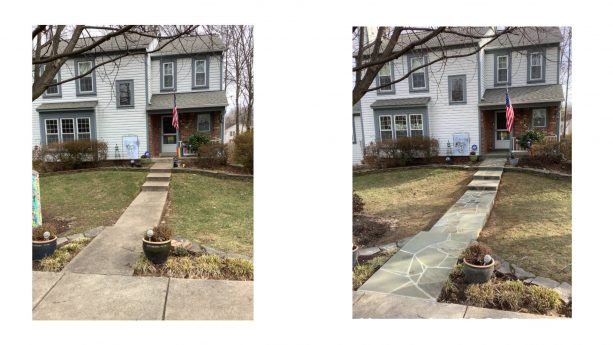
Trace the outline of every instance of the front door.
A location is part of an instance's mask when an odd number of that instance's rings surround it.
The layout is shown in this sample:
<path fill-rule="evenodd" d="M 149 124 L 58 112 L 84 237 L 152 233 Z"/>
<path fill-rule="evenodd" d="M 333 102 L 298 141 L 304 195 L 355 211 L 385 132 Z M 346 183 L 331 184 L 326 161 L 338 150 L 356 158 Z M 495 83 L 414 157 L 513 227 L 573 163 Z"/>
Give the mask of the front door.
<path fill-rule="evenodd" d="M 506 129 L 506 112 L 496 112 L 495 131 L 495 149 L 510 149 L 510 133 Z"/>
<path fill-rule="evenodd" d="M 161 120 L 162 120 L 162 138 L 161 153 L 175 153 L 177 146 L 177 131 L 172 125 L 172 116 L 162 116 Z"/>

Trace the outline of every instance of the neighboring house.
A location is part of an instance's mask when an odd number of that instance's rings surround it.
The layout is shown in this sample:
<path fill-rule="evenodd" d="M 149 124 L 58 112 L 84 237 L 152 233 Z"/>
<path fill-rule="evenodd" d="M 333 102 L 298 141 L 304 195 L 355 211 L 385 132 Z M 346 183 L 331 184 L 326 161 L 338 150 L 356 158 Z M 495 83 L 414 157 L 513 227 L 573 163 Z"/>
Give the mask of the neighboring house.
<path fill-rule="evenodd" d="M 224 132 L 225 132 L 224 136 L 225 142 L 232 142 L 237 133 L 238 134 L 236 130 L 236 125 L 237 124 L 227 127 Z M 240 125 L 239 128 L 239 133 L 241 133 L 245 131 L 246 130 L 246 126 L 244 125 Z"/>
<path fill-rule="evenodd" d="M 92 67 L 105 61 L 115 54 L 125 52 L 126 47 L 132 52 L 138 52 L 142 54 L 128 56 L 99 68 L 88 76 L 47 89 L 44 95 L 32 102 L 32 122 L 33 146 L 84 139 L 97 139 L 108 143 L 108 159 L 128 159 L 128 148 L 124 146 L 124 139 L 132 137 L 138 139 L 138 157 L 148 150 L 154 156 L 175 155 L 178 141 L 186 141 L 191 134 L 202 133 L 210 135 L 213 140 L 223 142 L 223 120 L 227 103 L 223 79 L 223 53 L 225 48 L 218 36 L 192 36 L 180 38 L 158 51 L 152 52 L 165 44 L 164 39 L 146 39 L 141 36 L 134 40 L 119 38 L 105 42 L 99 47 L 78 58 L 68 60 L 62 67 L 58 79 L 65 80 L 87 71 Z M 175 93 L 179 117 L 179 130 L 172 126 L 173 100 Z"/>
<path fill-rule="evenodd" d="M 449 146 L 454 147 L 454 136 L 467 138 L 470 147 L 477 146 L 477 154 L 483 154 L 495 150 L 509 150 L 512 144 L 514 150 L 520 150 L 515 140 L 528 129 L 541 129 L 549 136 L 560 137 L 560 105 L 564 99 L 559 77 L 560 44 L 563 38 L 558 27 L 523 29 L 524 35 L 502 37 L 484 47 L 479 53 L 436 63 L 411 74 L 407 79 L 386 88 L 367 93 L 360 101 L 358 117 L 354 106 L 354 133 L 360 136 L 356 122 L 361 122 L 363 133 L 362 141 L 367 145 L 372 142 L 409 136 L 428 136 L 438 140 L 440 146 L 439 155 L 447 155 Z M 418 47 L 409 55 L 402 56 L 382 68 L 372 86 L 403 76 L 409 71 L 437 58 L 441 55 L 440 40 L 433 44 Z M 459 55 L 484 45 L 489 39 L 477 39 L 450 35 L 442 37 L 447 55 Z M 515 115 L 515 120 L 512 133 L 505 130 L 505 94 L 507 87 Z M 355 139 L 353 164 L 361 164 L 363 150 L 356 151 Z M 476 28 L 484 33 L 494 33 L 495 28 Z M 407 35 L 401 37 L 401 47 L 411 41 Z M 468 154 L 468 147 L 463 154 Z"/>

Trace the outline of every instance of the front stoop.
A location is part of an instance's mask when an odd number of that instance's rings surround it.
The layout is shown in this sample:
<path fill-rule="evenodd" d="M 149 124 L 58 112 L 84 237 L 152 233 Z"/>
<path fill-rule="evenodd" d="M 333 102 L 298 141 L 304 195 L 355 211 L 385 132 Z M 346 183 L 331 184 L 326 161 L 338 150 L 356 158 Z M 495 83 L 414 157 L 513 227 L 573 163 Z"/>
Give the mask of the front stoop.
<path fill-rule="evenodd" d="M 474 179 L 467 186 L 468 190 L 476 190 L 495 191 L 497 190 L 500 180 L 492 180 Z"/>
<path fill-rule="evenodd" d="M 142 186 L 142 190 L 143 192 L 154 191 L 168 191 L 169 187 L 170 181 L 146 181 Z"/>

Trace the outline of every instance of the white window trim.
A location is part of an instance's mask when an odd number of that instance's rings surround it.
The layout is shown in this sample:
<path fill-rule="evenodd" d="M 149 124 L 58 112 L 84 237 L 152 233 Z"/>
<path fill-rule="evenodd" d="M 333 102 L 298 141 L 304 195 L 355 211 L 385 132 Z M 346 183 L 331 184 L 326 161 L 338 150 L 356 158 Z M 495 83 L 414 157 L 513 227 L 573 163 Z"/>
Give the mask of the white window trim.
<path fill-rule="evenodd" d="M 82 140 L 84 139 L 80 139 L 79 136 L 81 134 L 89 134 L 89 140 L 91 140 L 91 122 L 89 117 L 77 117 L 76 120 L 76 129 L 75 131 L 77 140 Z M 89 131 L 87 132 L 80 132 L 78 124 L 80 119 L 82 119 L 87 120 L 88 124 Z"/>
<path fill-rule="evenodd" d="M 62 121 L 65 120 L 71 120 L 73 124 L 73 134 L 72 132 L 73 137 L 73 141 L 77 140 L 76 139 L 76 131 L 77 131 L 75 118 L 60 118 L 59 124 L 60 124 L 59 130 L 60 134 L 60 142 L 64 142 L 63 136 L 65 133 L 63 131 Z M 65 134 L 70 134 L 71 133 L 67 133 Z"/>
<path fill-rule="evenodd" d="M 49 135 L 48 130 L 47 123 L 51 121 L 55 121 L 57 130 L 57 133 L 50 135 L 54 135 L 58 137 L 58 141 L 56 142 L 60 142 L 60 133 L 59 120 L 56 118 L 52 119 L 45 119 L 45 143 L 48 144 L 48 139 Z"/>
<path fill-rule="evenodd" d="M 409 137 L 410 135 L 410 129 L 409 131 L 410 126 L 409 121 L 409 117 L 405 114 L 402 114 L 398 115 L 394 115 L 393 118 L 392 128 L 393 130 L 393 139 L 397 139 L 396 122 L 396 118 L 400 117 L 404 117 L 405 118 L 405 122 L 407 127 L 406 132 L 406 137 Z"/>
<path fill-rule="evenodd" d="M 384 131 L 387 132 L 391 132 L 392 135 L 391 138 L 393 141 L 395 137 L 394 133 L 394 129 L 393 116 L 391 115 L 380 115 L 379 118 L 379 128 L 380 140 L 383 140 L 382 132 Z M 381 119 L 383 118 L 386 117 L 390 119 L 390 123 L 391 127 L 389 130 L 383 130 L 382 127 Z"/>
<path fill-rule="evenodd" d="M 389 75 L 382 75 L 381 72 L 382 68 L 379 72 L 377 76 L 379 86 L 384 85 L 381 81 L 381 77 L 389 77 L 390 83 L 389 81 L 389 85 L 384 88 L 382 87 L 378 89 L 379 92 L 384 93 L 390 92 L 394 92 L 393 75 L 392 68 L 393 70 L 393 65 L 391 61 L 385 64 L 385 66 L 388 66 L 389 71 Z"/>
<path fill-rule="evenodd" d="M 496 62 L 496 74 L 495 78 L 497 83 L 508 83 L 509 77 L 509 56 L 507 55 L 499 55 L 501 56 L 496 56 L 497 61 Z M 503 68 L 500 68 L 500 58 L 505 58 L 506 60 L 506 68 L 504 68 L 506 71 L 506 80 L 503 81 L 499 80 L 499 71 Z"/>
<path fill-rule="evenodd" d="M 197 124 L 196 128 L 197 132 L 202 133 L 211 132 L 212 130 L 212 122 L 211 117 L 212 119 L 211 113 L 202 113 L 197 115 Z M 208 116 L 208 122 L 209 126 L 208 130 L 200 130 L 199 125 L 201 116 Z"/>
<path fill-rule="evenodd" d="M 49 88 L 48 86 L 46 90 L 45 91 L 45 95 L 50 96 L 56 96 L 61 95 L 60 86 L 59 84 L 54 86 L 57 88 L 57 92 L 56 93 L 52 93 L 48 92 Z M 60 81 L 58 77 L 60 75 L 61 71 L 61 70 L 57 72 L 57 73 L 52 80 L 52 84 L 58 83 Z M 41 77 L 45 70 L 45 67 L 44 64 L 40 70 L 41 72 Z"/>
<path fill-rule="evenodd" d="M 414 131 L 420 130 L 422 133 L 422 138 L 424 135 L 424 123 L 423 114 L 409 114 L 408 119 L 408 127 L 409 135 L 412 136 L 411 131 L 416 130 Z M 412 129 L 411 117 L 413 116 L 419 116 L 421 124 L 421 129 Z"/>
<path fill-rule="evenodd" d="M 536 109 L 532 109 L 532 116 L 531 123 L 533 128 L 546 128 L 547 126 L 547 109 L 545 108 L 534 108 Z M 534 115 L 536 110 L 544 110 L 544 125 L 542 126 L 536 126 L 534 123 L 535 116 Z"/>
<path fill-rule="evenodd" d="M 89 60 L 87 61 L 78 61 L 77 64 L 78 71 L 77 72 L 80 78 L 79 79 L 79 93 L 81 94 L 85 94 L 94 93 L 95 91 L 93 76 L 94 71 L 82 77 L 81 76 L 81 70 L 80 65 L 83 64 L 88 64 L 88 69 L 86 72 L 92 71 L 93 67 L 93 62 Z M 84 78 L 88 78 L 91 79 L 91 83 L 92 89 L 88 91 L 83 91 L 82 88 L 83 83 L 81 82 Z"/>
<path fill-rule="evenodd" d="M 194 86 L 197 87 L 202 87 L 207 86 L 207 74 L 206 76 L 207 70 L 207 60 L 205 59 L 199 59 L 194 61 Z M 204 74 L 204 80 L 203 84 L 198 84 L 197 81 L 197 74 L 199 73 Z M 197 72 L 197 68 L 196 67 L 199 62 L 203 62 L 204 64 L 204 71 L 202 72 Z"/>
<path fill-rule="evenodd" d="M 174 63 L 172 62 L 166 62 L 162 63 L 162 85 L 163 89 L 170 89 L 174 88 L 175 82 L 175 76 Z M 172 77 L 172 81 L 171 86 L 166 86 L 165 81 L 165 77 L 169 75 L 166 72 L 165 65 L 167 65 L 168 63 L 171 67 L 171 69 L 172 73 L 170 74 Z"/>
<path fill-rule="evenodd" d="M 421 59 L 421 65 L 422 67 L 411 74 L 412 89 L 415 90 L 423 90 L 427 88 L 426 73 L 426 72 L 423 66 L 425 63 L 425 58 L 426 57 L 423 56 L 419 57 L 411 57 L 410 60 L 411 67 L 410 65 L 410 70 L 413 70 L 413 60 L 416 59 Z M 424 77 L 424 86 L 422 87 L 415 87 L 415 85 L 414 76 L 421 73 Z"/>
<path fill-rule="evenodd" d="M 542 80 L 543 78 L 543 54 L 539 52 L 535 52 L 530 54 L 529 63 L 530 68 L 529 69 L 530 77 L 529 75 L 529 80 L 531 81 L 538 80 Z M 532 75 L 532 67 L 536 67 L 536 66 L 540 67 L 540 74 L 539 78 L 533 78 Z M 539 60 L 539 65 L 533 65 L 532 62 L 532 56 L 534 55 L 538 55 L 540 59 Z"/>

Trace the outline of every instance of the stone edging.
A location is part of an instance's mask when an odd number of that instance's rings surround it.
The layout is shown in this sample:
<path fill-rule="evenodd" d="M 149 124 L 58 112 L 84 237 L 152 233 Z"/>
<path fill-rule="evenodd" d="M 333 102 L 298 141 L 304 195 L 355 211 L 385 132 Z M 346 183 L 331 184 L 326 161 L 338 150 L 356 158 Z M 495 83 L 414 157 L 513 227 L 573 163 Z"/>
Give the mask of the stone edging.
<path fill-rule="evenodd" d="M 251 257 L 245 255 L 233 253 L 224 252 L 211 247 L 206 246 L 202 246 L 195 242 L 182 238 L 177 238 L 171 242 L 174 247 L 181 247 L 193 253 L 198 254 L 203 253 L 207 255 L 214 255 L 222 257 L 238 258 L 243 260 L 254 261 Z"/>
<path fill-rule="evenodd" d="M 399 249 L 403 247 L 413 236 L 409 236 L 395 242 L 390 243 L 378 246 L 371 247 L 365 248 L 358 248 L 358 257 L 365 256 L 371 256 L 379 253 L 386 252 Z"/>
<path fill-rule="evenodd" d="M 229 173 L 203 169 L 187 168 L 172 168 L 172 173 L 192 173 L 212 177 L 225 179 L 229 179 L 249 181 L 253 181 L 253 175 L 245 175 Z"/>
<path fill-rule="evenodd" d="M 505 165 L 504 170 L 506 172 L 519 172 L 531 174 L 539 176 L 547 177 L 555 179 L 564 180 L 572 180 L 572 175 L 558 172 L 550 170 L 544 170 L 532 168 L 516 167 L 506 167 Z"/>
<path fill-rule="evenodd" d="M 58 237 L 57 242 L 58 246 L 67 242 L 75 240 L 84 238 L 88 238 L 92 239 L 94 238 L 102 232 L 105 228 L 105 226 L 98 226 L 100 227 L 93 228 L 80 233 L 64 237 Z"/>
<path fill-rule="evenodd" d="M 69 174 L 73 173 L 77 173 L 97 171 L 105 170 L 114 171 L 141 171 L 145 172 L 149 171 L 149 167 L 143 167 L 139 168 L 135 167 L 96 167 L 98 168 L 78 169 L 59 171 L 53 172 L 39 173 L 40 176 L 49 176 Z"/>
<path fill-rule="evenodd" d="M 400 167 L 389 168 L 375 169 L 367 169 L 363 170 L 353 171 L 353 175 L 356 176 L 366 175 L 375 173 L 384 172 L 398 171 L 418 169 L 423 168 L 444 168 L 458 170 L 478 170 L 480 166 L 476 165 L 475 166 L 469 165 L 458 165 L 436 164 L 426 164 L 424 165 L 420 165 Z"/>

